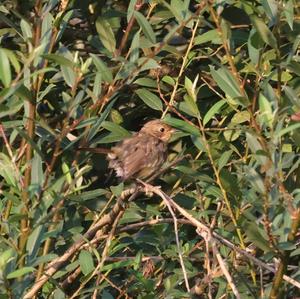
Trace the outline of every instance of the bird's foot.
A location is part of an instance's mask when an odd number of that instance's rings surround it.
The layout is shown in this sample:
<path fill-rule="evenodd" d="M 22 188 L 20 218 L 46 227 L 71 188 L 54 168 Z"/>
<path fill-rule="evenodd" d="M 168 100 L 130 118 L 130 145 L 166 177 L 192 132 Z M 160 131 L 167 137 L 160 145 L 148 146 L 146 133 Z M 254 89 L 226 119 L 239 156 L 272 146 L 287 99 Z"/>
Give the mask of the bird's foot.
<path fill-rule="evenodd" d="M 147 197 L 152 197 L 153 195 L 153 188 L 157 188 L 161 189 L 161 186 L 152 186 L 152 185 L 145 182 L 139 179 L 136 179 L 138 183 L 140 183 L 142 187 L 143 192 L 144 192 Z"/>

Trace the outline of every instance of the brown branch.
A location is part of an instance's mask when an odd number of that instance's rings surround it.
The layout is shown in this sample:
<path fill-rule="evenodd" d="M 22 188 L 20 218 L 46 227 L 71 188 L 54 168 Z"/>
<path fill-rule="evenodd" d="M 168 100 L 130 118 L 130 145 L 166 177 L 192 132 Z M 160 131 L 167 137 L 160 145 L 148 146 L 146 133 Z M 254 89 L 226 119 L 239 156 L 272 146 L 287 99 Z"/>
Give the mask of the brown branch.
<path fill-rule="evenodd" d="M 129 21 L 123 36 L 119 47 L 116 52 L 116 56 L 119 56 L 122 52 L 122 51 L 125 46 L 129 36 L 129 32 L 130 33 L 135 22 L 135 17 L 132 15 Z M 142 7 L 143 5 L 143 1 L 141 0 L 137 0 L 137 1 L 135 5 L 135 11 L 139 11 Z"/>
<path fill-rule="evenodd" d="M 29 206 L 29 193 L 28 189 L 31 183 L 31 173 L 32 167 L 31 163 L 33 152 L 31 144 L 29 143 L 26 148 L 25 153 L 26 167 L 24 177 L 24 187 L 22 190 L 22 205 L 21 213 L 23 216 L 20 222 L 20 230 L 21 234 L 19 240 L 19 251 L 21 256 L 20 261 L 20 268 L 24 267 L 25 261 L 25 251 L 27 239 L 29 235 L 30 231 L 30 225 L 28 217 Z M 29 111 L 27 120 L 26 129 L 28 137 L 33 141 L 35 134 L 35 121 L 36 101 L 38 92 L 37 85 L 37 81 L 35 81 L 32 86 L 33 92 L 33 97 L 27 102 Z M 34 46 L 37 48 L 39 45 L 41 34 L 41 20 L 39 17 L 41 13 L 42 9 L 42 0 L 37 0 L 35 4 L 35 14 L 36 20 L 34 28 Z"/>
<path fill-rule="evenodd" d="M 160 197 L 165 201 L 167 200 L 171 205 L 174 208 L 183 216 L 190 221 L 190 224 L 196 227 L 201 231 L 208 233 L 210 233 L 210 228 L 195 218 L 184 209 L 180 206 L 169 196 L 157 187 L 147 184 L 147 190 L 152 192 L 156 194 Z M 212 237 L 218 242 L 237 252 L 248 259 L 252 262 L 260 267 L 265 269 L 273 273 L 276 273 L 275 267 L 272 267 L 255 257 L 245 250 L 240 248 L 217 233 L 213 231 L 211 233 Z M 292 226 L 293 228 L 288 236 L 290 237 L 289 241 L 293 241 L 296 236 L 295 232 L 297 232 L 299 228 L 300 222 L 300 208 L 298 212 L 295 216 L 294 221 Z M 295 280 L 287 275 L 283 274 L 282 279 L 300 289 L 300 282 Z"/>
<path fill-rule="evenodd" d="M 285 251 L 281 259 L 277 270 L 273 281 L 272 288 L 270 294 L 270 298 L 273 299 L 280 298 L 283 292 L 282 285 L 286 273 L 290 255 L 290 251 Z M 300 227 L 300 208 L 296 209 L 298 210 L 293 211 L 291 216 L 292 220 L 291 229 L 288 235 L 288 241 L 290 242 L 294 242 L 296 238 L 297 233 Z"/>
<path fill-rule="evenodd" d="M 91 240 L 97 232 L 99 230 L 103 227 L 110 224 L 114 222 L 115 218 L 119 213 L 120 211 L 124 210 L 126 202 L 133 200 L 139 194 L 139 190 L 135 189 L 137 190 L 128 198 L 119 198 L 117 202 L 110 212 L 106 214 L 102 217 L 93 225 L 89 229 L 82 238 L 77 241 L 71 246 L 66 251 L 63 255 L 58 257 L 49 263 L 44 273 L 39 280 L 35 282 L 31 289 L 25 294 L 24 299 L 30 299 L 34 297 L 43 286 L 64 264 L 68 262 L 71 257 L 78 251 L 85 242 L 85 240 Z"/>

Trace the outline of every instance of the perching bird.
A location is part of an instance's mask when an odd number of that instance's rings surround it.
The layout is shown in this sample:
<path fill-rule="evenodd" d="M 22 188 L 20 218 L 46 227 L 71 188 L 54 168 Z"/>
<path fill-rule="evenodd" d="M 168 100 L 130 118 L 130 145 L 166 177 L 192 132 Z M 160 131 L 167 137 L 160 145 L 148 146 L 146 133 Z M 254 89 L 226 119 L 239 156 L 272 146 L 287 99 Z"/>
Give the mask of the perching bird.
<path fill-rule="evenodd" d="M 175 130 L 171 127 L 160 120 L 153 120 L 148 122 L 142 127 L 140 131 L 135 133 L 134 135 L 123 140 L 109 150 L 97 148 L 81 148 L 81 150 L 87 150 L 96 153 L 106 153 L 109 164 L 109 168 L 114 169 L 117 177 L 121 177 L 122 182 L 132 178 L 145 179 L 151 177 L 154 173 L 158 171 L 167 158 L 167 144 L 172 134 Z"/>

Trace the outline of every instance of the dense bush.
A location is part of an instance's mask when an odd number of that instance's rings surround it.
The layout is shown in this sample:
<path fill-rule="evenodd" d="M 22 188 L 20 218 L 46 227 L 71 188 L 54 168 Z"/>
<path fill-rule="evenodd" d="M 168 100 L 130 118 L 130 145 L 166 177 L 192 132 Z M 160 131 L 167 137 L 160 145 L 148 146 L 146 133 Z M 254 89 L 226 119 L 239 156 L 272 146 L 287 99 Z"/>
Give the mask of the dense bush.
<path fill-rule="evenodd" d="M 299 246 L 300 200 L 299 134 L 300 82 L 299 40 L 300 24 L 299 3 L 293 0 L 223 1 L 152 0 L 110 1 L 101 0 L 77 1 L 12 1 L 8 0 L 0 3 L 0 129 L 1 221 L 0 274 L 1 298 L 76 298 L 290 298 L 300 297 Z M 109 147 L 138 130 L 148 119 L 160 118 L 178 130 L 171 139 L 168 163 L 152 184 L 161 188 L 148 186 L 155 194 L 151 197 L 145 192 L 127 194 L 132 182 L 119 183 L 108 171 L 105 156 L 78 151 L 79 147 Z"/>

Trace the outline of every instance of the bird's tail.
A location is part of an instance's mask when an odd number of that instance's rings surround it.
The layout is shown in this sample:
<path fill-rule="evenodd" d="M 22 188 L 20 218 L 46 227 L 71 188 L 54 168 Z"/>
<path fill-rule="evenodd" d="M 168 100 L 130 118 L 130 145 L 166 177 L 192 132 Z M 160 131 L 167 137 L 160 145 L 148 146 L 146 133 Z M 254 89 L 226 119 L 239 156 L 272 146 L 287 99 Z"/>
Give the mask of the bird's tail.
<path fill-rule="evenodd" d="M 107 154 L 112 153 L 112 150 L 111 149 L 103 148 L 98 148 L 100 147 L 94 148 L 85 147 L 81 147 L 77 149 L 80 151 L 86 151 L 99 154 Z"/>

